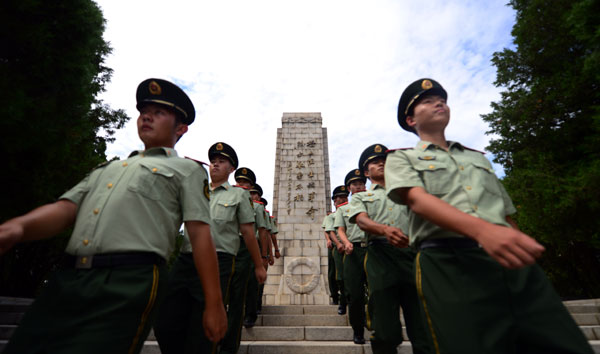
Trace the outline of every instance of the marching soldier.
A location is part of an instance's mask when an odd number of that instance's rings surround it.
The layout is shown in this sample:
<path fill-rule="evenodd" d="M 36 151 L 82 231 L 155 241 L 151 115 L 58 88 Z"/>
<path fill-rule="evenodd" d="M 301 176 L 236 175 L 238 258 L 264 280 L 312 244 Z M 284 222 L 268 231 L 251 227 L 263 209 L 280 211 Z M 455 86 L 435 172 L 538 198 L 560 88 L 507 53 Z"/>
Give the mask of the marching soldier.
<path fill-rule="evenodd" d="M 343 274 L 346 296 L 348 300 L 349 320 L 354 332 L 353 337 L 354 344 L 364 344 L 365 308 L 366 280 L 366 275 L 364 269 L 364 260 L 367 248 L 367 241 L 365 233 L 355 224 L 349 222 L 350 212 L 350 204 L 344 203 L 337 208 L 334 226 L 344 247 L 343 270 Z M 347 174 L 345 178 L 345 185 L 350 191 L 352 195 L 365 191 L 365 185 L 366 179 L 359 169 L 354 169 Z"/>
<path fill-rule="evenodd" d="M 335 280 L 340 293 L 339 298 L 338 314 L 342 315 L 346 314 L 347 308 L 347 298 L 344 285 L 344 273 L 343 266 L 344 248 L 342 243 L 338 236 L 335 228 L 334 227 L 335 219 L 341 205 L 347 203 L 349 193 L 346 187 L 344 185 L 335 187 L 332 195 L 332 199 L 337 210 L 329 216 L 329 220 L 326 226 L 325 231 L 329 233 L 329 238 L 336 241 L 336 248 L 331 251 L 335 264 Z"/>
<path fill-rule="evenodd" d="M 418 300 L 415 281 L 412 270 L 415 256 L 415 252 L 408 247 L 408 238 L 404 232 L 407 228 L 407 219 L 406 208 L 392 202 L 385 193 L 384 169 L 387 149 L 383 144 L 373 144 L 363 151 L 359 160 L 359 167 L 371 182 L 369 191 L 355 194 L 351 201 L 350 222 L 355 222 L 368 236 L 368 245 L 365 266 L 369 291 L 368 312 L 370 319 L 368 326 L 372 331 L 370 340 L 372 349 L 375 354 L 384 353 L 397 353 L 397 347 L 403 340 L 400 312 L 401 306 L 405 319 L 408 336 L 415 354 L 431 353 L 431 349 L 425 328 Z"/>
<path fill-rule="evenodd" d="M 340 242 L 335 238 L 330 238 L 330 232 L 325 230 L 330 228 L 330 224 L 334 223 L 334 219 L 335 215 L 330 212 L 324 217 L 321 227 L 323 228 L 326 241 L 326 246 L 328 250 L 328 282 L 330 293 L 331 298 L 334 305 L 339 305 L 339 291 L 337 282 L 336 277 L 336 270 L 335 266 L 334 253 L 337 249 Z"/>
<path fill-rule="evenodd" d="M 230 186 L 228 182 L 229 175 L 238 167 L 238 158 L 233 148 L 224 142 L 217 142 L 210 147 L 208 153 L 210 164 L 209 172 L 211 179 L 209 186 L 211 222 L 210 229 L 216 247 L 223 301 L 226 307 L 228 303 L 228 297 L 235 258 L 241 242 L 240 233 L 255 264 L 262 264 L 259 248 L 254 233 L 254 213 L 249 194 L 244 188 Z M 191 245 L 185 229 L 184 243 L 178 258 L 171 270 L 169 278 L 169 289 L 167 297 L 161 306 L 155 330 L 156 337 L 163 354 L 196 353 L 205 353 L 214 352 L 217 344 L 209 341 L 205 336 L 201 335 L 203 326 L 202 319 L 204 304 L 204 298 L 202 286 L 194 274 Z M 267 274 L 262 267 L 257 267 L 255 276 L 259 282 L 264 282 Z"/>
<path fill-rule="evenodd" d="M 193 160 L 179 158 L 173 148 L 195 118 L 194 107 L 187 95 L 176 85 L 162 79 L 147 79 L 138 86 L 136 96 L 139 115 L 137 122 L 138 134 L 145 147 L 144 151 L 134 151 L 126 160 L 112 161 L 98 167 L 76 186 L 61 196 L 57 202 L 43 206 L 0 225 L 0 254 L 18 242 L 49 238 L 70 227 L 75 226 L 66 250 L 64 267 L 56 272 L 28 312 L 3 353 L 35 353 L 46 352 L 77 353 L 138 353 L 141 349 L 159 305 L 167 291 L 167 273 L 166 260 L 173 250 L 182 220 L 188 230 L 193 252 L 193 261 L 205 293 L 204 323 L 206 337 L 213 342 L 221 339 L 226 332 L 226 317 L 221 295 L 216 254 L 209 227 L 210 217 L 207 172 Z"/>
<path fill-rule="evenodd" d="M 516 212 L 513 203 L 493 171 L 491 164 L 481 153 L 445 139 L 445 130 L 450 118 L 450 110 L 447 104 L 447 93 L 439 83 L 431 79 L 419 79 L 405 89 L 399 101 L 398 120 L 402 128 L 419 136 L 420 140 L 415 148 L 399 150 L 390 154 L 385 169 L 388 197 L 410 208 L 408 228 L 411 244 L 419 249 L 415 264 L 418 289 L 436 353 L 593 353 L 592 349 L 538 265 L 534 261 L 544 252 L 544 247 L 520 231 L 510 215 Z"/>

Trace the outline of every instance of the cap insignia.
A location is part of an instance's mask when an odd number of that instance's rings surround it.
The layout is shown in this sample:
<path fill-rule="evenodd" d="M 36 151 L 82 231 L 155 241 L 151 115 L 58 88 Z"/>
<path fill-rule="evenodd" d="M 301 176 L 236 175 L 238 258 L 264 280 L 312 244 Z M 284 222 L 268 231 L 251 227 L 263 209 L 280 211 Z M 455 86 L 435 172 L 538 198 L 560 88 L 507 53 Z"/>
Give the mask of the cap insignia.
<path fill-rule="evenodd" d="M 425 90 L 431 89 L 433 86 L 432 82 L 429 80 L 423 80 L 421 84 L 421 87 Z"/>
<path fill-rule="evenodd" d="M 216 148 L 217 151 L 222 151 L 223 149 L 223 145 L 221 143 L 217 143 Z"/>
<path fill-rule="evenodd" d="M 345 187 L 343 186 L 339 189 L 341 189 L 341 191 L 345 191 Z"/>
<path fill-rule="evenodd" d="M 360 174 L 360 170 L 356 169 L 354 173 L 355 175 L 359 176 Z"/>
<path fill-rule="evenodd" d="M 247 175 L 247 169 L 245 168 L 243 169 L 242 169 L 241 173 L 245 175 Z"/>
<path fill-rule="evenodd" d="M 149 84 L 149 92 L 153 95 L 160 95 L 162 92 L 162 90 L 159 84 L 155 81 L 151 81 Z"/>
<path fill-rule="evenodd" d="M 380 145 L 376 145 L 374 149 L 375 154 L 376 153 L 378 153 L 382 152 L 382 147 Z"/>

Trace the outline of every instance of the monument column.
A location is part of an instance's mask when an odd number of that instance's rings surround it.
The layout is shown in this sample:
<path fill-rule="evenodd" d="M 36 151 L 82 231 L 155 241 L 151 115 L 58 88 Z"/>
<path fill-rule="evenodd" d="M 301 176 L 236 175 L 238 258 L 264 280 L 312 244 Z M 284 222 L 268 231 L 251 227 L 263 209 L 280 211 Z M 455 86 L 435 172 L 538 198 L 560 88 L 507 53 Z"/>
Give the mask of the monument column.
<path fill-rule="evenodd" d="M 282 255 L 269 270 L 264 292 L 264 303 L 268 305 L 313 304 L 329 304 L 328 287 L 326 283 L 328 262 L 326 244 L 321 225 L 326 214 L 331 211 L 329 165 L 328 157 L 327 130 L 322 127 L 322 118 L 320 113 L 284 113 L 282 119 L 282 128 L 278 128 L 277 135 L 273 204 L 273 214 L 278 220 L 278 243 Z"/>

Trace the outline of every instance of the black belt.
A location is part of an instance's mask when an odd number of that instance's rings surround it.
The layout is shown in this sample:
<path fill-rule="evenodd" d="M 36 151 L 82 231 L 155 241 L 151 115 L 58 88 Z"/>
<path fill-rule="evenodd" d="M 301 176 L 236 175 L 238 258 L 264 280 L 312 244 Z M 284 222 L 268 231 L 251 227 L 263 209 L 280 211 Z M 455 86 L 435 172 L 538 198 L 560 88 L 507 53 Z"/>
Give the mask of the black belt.
<path fill-rule="evenodd" d="M 352 245 L 355 247 L 363 248 L 367 247 L 367 242 L 363 241 L 364 242 L 352 242 Z"/>
<path fill-rule="evenodd" d="M 66 268 L 73 268 L 82 269 L 114 267 L 136 265 L 160 265 L 165 264 L 165 259 L 157 254 L 150 252 L 131 252 L 129 253 L 111 253 L 81 256 L 75 256 L 67 254 L 64 256 L 63 265 Z"/>
<path fill-rule="evenodd" d="M 370 246 L 379 245 L 391 245 L 387 239 L 388 238 L 374 238 L 368 241 L 368 245 Z"/>
<path fill-rule="evenodd" d="M 419 249 L 434 248 L 474 248 L 479 247 L 479 244 L 475 241 L 471 239 L 467 238 L 443 238 L 439 239 L 425 240 L 420 243 L 418 247 Z"/>

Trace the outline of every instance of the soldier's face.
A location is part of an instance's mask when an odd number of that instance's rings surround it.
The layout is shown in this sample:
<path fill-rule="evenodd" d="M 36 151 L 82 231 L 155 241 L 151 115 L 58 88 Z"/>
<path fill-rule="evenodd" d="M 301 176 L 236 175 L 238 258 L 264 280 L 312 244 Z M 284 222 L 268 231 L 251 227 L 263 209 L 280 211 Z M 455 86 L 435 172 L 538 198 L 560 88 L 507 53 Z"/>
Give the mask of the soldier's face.
<path fill-rule="evenodd" d="M 210 160 L 209 172 L 212 180 L 219 180 L 227 179 L 229 175 L 235 170 L 229 159 L 228 159 L 223 156 L 219 155 L 214 155 Z"/>
<path fill-rule="evenodd" d="M 361 192 L 366 190 L 366 186 L 364 182 L 361 180 L 354 180 L 350 183 L 349 188 L 352 193 L 353 194 Z"/>
<path fill-rule="evenodd" d="M 347 196 L 336 196 L 334 199 L 334 203 L 336 207 L 341 204 L 342 204 L 348 201 L 348 200 Z"/>
<path fill-rule="evenodd" d="M 367 169 L 365 171 L 365 176 L 371 179 L 372 180 L 379 180 L 384 178 L 384 174 L 385 162 L 386 158 L 384 157 L 377 157 L 369 162 L 367 165 Z"/>
<path fill-rule="evenodd" d="M 177 122 L 176 116 L 174 112 L 165 106 L 154 104 L 147 104 L 140 108 L 140 114 L 137 120 L 138 135 L 144 144 L 146 149 L 154 147 L 174 147 L 178 137 L 184 134 L 187 130 L 187 125 Z"/>
<path fill-rule="evenodd" d="M 256 192 L 250 192 L 250 193 L 252 200 L 256 201 L 260 201 L 260 194 Z"/>
<path fill-rule="evenodd" d="M 423 131 L 425 130 L 429 132 L 443 131 L 449 122 L 450 110 L 444 98 L 438 95 L 429 95 L 421 98 L 416 102 L 413 108 L 413 115 L 407 117 L 407 124 L 413 127 L 418 131 Z"/>
<path fill-rule="evenodd" d="M 252 186 L 251 182 L 245 179 L 237 179 L 236 182 L 238 185 L 247 188 L 251 188 Z"/>

